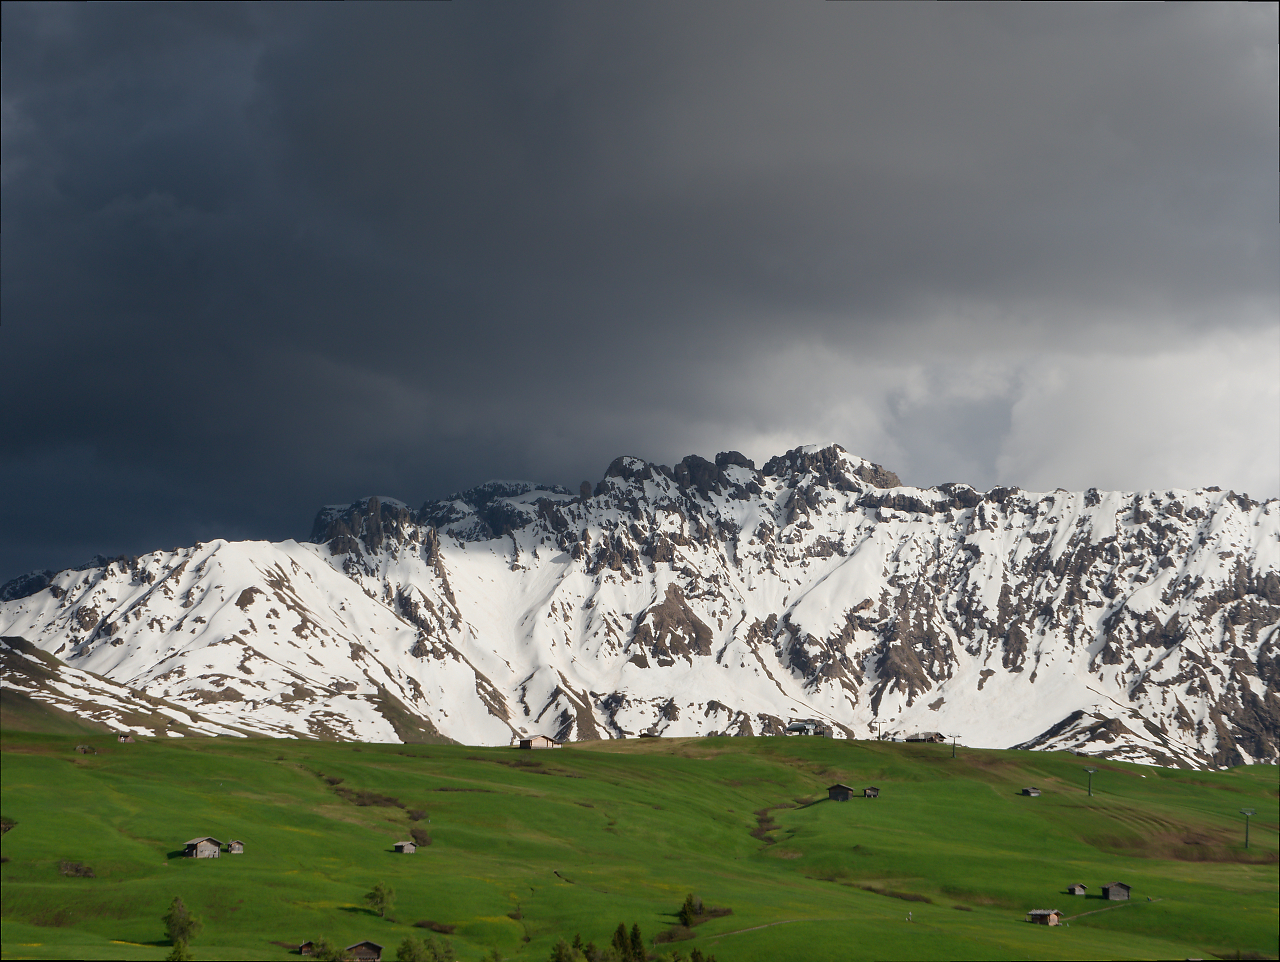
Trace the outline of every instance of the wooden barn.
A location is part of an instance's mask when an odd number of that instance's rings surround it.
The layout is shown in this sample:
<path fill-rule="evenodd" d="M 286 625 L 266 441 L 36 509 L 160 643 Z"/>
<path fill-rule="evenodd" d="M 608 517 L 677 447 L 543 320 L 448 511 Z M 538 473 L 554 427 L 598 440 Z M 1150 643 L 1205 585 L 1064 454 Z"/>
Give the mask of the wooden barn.
<path fill-rule="evenodd" d="M 221 841 L 211 837 L 198 837 L 185 843 L 184 856 L 198 858 L 219 858 L 221 850 Z"/>
<path fill-rule="evenodd" d="M 309 940 L 298 946 L 299 955 L 309 956 L 313 953 L 314 945 L 314 941 Z"/>
<path fill-rule="evenodd" d="M 1061 924 L 1061 914 L 1059 910 L 1038 909 L 1027 912 L 1027 921 L 1039 924 L 1053 926 Z"/>
<path fill-rule="evenodd" d="M 244 854 L 244 844 L 242 840 L 232 840 L 227 843 L 226 850 L 228 854 Z"/>
<path fill-rule="evenodd" d="M 414 854 L 416 851 L 416 843 L 412 841 L 402 841 L 394 843 L 394 848 L 396 852 L 407 854 Z"/>
<path fill-rule="evenodd" d="M 344 957 L 355 962 L 381 962 L 382 945 L 369 941 L 363 941 L 347 947 L 344 951 Z"/>
<path fill-rule="evenodd" d="M 864 788 L 863 795 L 866 798 L 878 798 L 880 793 L 880 788 L 872 786 Z"/>
<path fill-rule="evenodd" d="M 538 749 L 557 749 L 562 747 L 561 743 L 545 735 L 537 735 L 530 738 L 521 739 L 518 747 L 525 750 Z"/>
<path fill-rule="evenodd" d="M 1118 881 L 1102 886 L 1103 899 L 1114 900 L 1128 900 L 1130 897 L 1131 887 L 1124 883 Z"/>
<path fill-rule="evenodd" d="M 1037 797 L 1041 797 L 1041 790 L 1035 787 L 1024 787 L 1021 791 L 1022 796 Z"/>
<path fill-rule="evenodd" d="M 855 789 L 849 786 L 838 783 L 828 788 L 828 794 L 829 800 L 838 801 L 847 801 L 854 797 L 856 793 Z"/>
<path fill-rule="evenodd" d="M 1069 885 L 1067 890 L 1070 895 L 1085 896 L 1088 886 L 1082 883 L 1074 883 L 1076 884 Z"/>
<path fill-rule="evenodd" d="M 131 733 L 127 733 L 118 734 L 118 743 L 136 743 Z"/>

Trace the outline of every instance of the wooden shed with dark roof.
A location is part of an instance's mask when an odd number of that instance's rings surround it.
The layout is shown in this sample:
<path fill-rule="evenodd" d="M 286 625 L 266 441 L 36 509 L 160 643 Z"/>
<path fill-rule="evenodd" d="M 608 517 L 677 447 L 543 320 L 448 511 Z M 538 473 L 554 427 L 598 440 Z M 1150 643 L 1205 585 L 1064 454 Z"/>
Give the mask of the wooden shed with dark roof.
<path fill-rule="evenodd" d="M 1061 924 L 1061 912 L 1057 910 L 1041 909 L 1032 910 L 1027 913 L 1027 921 L 1039 924 L 1053 926 Z"/>
<path fill-rule="evenodd" d="M 877 787 L 872 786 L 864 788 L 863 795 L 866 798 L 878 798 L 881 790 Z"/>
<path fill-rule="evenodd" d="M 1114 900 L 1128 900 L 1130 897 L 1131 887 L 1124 883 L 1116 881 L 1102 886 L 1103 899 Z"/>
<path fill-rule="evenodd" d="M 856 789 L 838 782 L 828 788 L 828 794 L 829 800 L 838 801 L 847 801 L 852 799 L 856 793 Z"/>
<path fill-rule="evenodd" d="M 1085 896 L 1088 886 L 1082 883 L 1074 883 L 1076 884 L 1069 885 L 1067 890 L 1069 894 L 1074 895 Z"/>
<path fill-rule="evenodd" d="M 344 957 L 355 962 L 381 962 L 381 957 L 383 946 L 374 942 L 366 940 L 349 946 L 344 950 Z"/>
<path fill-rule="evenodd" d="M 228 854 L 244 854 L 244 844 L 242 840 L 232 840 L 227 843 L 226 850 Z"/>
<path fill-rule="evenodd" d="M 394 843 L 394 848 L 396 852 L 407 854 L 414 854 L 416 851 L 416 843 L 412 841 L 407 840 Z"/>
<path fill-rule="evenodd" d="M 1040 797 L 1041 793 L 1040 789 L 1036 787 L 1024 787 L 1021 791 L 1022 796 Z"/>
<path fill-rule="evenodd" d="M 185 842 L 184 856 L 198 858 L 216 858 L 220 857 L 222 842 L 212 837 L 199 837 Z"/>

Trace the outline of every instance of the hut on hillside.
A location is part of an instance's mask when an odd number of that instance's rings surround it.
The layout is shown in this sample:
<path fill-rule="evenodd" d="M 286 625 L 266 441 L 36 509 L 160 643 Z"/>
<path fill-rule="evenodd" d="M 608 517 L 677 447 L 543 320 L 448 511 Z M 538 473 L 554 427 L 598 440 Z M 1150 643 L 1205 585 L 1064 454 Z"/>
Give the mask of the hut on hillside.
<path fill-rule="evenodd" d="M 1038 924 L 1053 926 L 1061 924 L 1061 914 L 1059 910 L 1038 909 L 1027 912 L 1027 921 Z"/>
<path fill-rule="evenodd" d="M 530 738 L 521 739 L 518 747 L 525 750 L 540 749 L 554 749 L 561 748 L 562 744 L 554 739 L 544 735 L 537 735 Z"/>
<path fill-rule="evenodd" d="M 367 940 L 348 946 L 344 951 L 344 957 L 355 962 L 381 962 L 382 945 Z"/>
<path fill-rule="evenodd" d="M 1076 884 L 1069 885 L 1067 890 L 1069 894 L 1073 895 L 1084 896 L 1087 890 L 1087 885 L 1080 883 L 1074 883 Z"/>
<path fill-rule="evenodd" d="M 212 837 L 198 837 L 185 842 L 184 856 L 198 858 L 216 858 L 220 857 L 222 842 Z"/>
<path fill-rule="evenodd" d="M 75 752 L 82 754 L 97 754 L 96 749 L 89 745 L 85 744 L 80 744 L 75 747 Z"/>
<path fill-rule="evenodd" d="M 1036 797 L 1040 797 L 1041 793 L 1040 789 L 1036 787 L 1024 787 L 1021 791 L 1022 796 Z"/>
<path fill-rule="evenodd" d="M 394 843 L 394 848 L 396 852 L 407 854 L 414 854 L 416 851 L 416 843 L 412 841 L 402 841 Z"/>
<path fill-rule="evenodd" d="M 847 801 L 854 797 L 856 790 L 850 786 L 839 783 L 828 787 L 828 794 L 829 800 L 838 801 Z"/>
<path fill-rule="evenodd" d="M 911 742 L 936 743 L 945 743 L 946 739 L 945 735 L 939 732 L 933 731 L 927 732 L 920 732 L 907 736 L 906 741 Z"/>
<path fill-rule="evenodd" d="M 1128 900 L 1130 897 L 1131 887 L 1124 883 L 1118 881 L 1102 886 L 1103 898 L 1109 900 Z"/>
<path fill-rule="evenodd" d="M 297 946 L 299 953 L 304 956 L 309 956 L 313 953 L 315 942 L 310 940 L 309 940 Z"/>
<path fill-rule="evenodd" d="M 866 798 L 878 798 L 881 790 L 877 787 L 872 786 L 864 788 L 863 795 Z"/>
<path fill-rule="evenodd" d="M 226 850 L 228 854 L 244 854 L 244 844 L 242 840 L 232 840 L 227 843 Z"/>
<path fill-rule="evenodd" d="M 125 732 L 118 734 L 118 743 L 136 743 L 131 733 Z"/>

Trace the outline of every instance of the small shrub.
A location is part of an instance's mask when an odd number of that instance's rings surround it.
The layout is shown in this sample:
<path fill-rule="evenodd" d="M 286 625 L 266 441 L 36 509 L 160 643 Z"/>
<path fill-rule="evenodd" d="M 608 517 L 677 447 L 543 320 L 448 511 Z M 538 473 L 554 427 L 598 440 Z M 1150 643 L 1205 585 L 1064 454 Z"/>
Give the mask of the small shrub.
<path fill-rule="evenodd" d="M 410 829 L 410 834 L 415 844 L 421 847 L 432 845 L 432 835 L 426 830 L 418 827 L 414 827 Z"/>
<path fill-rule="evenodd" d="M 404 807 L 404 803 L 393 797 L 366 790 L 356 790 L 340 787 L 334 787 L 334 793 L 358 806 Z"/>
<path fill-rule="evenodd" d="M 712 919 L 732 915 L 732 909 L 725 907 L 714 907 L 706 906 L 701 898 L 692 894 L 688 894 L 684 903 L 678 913 L 680 921 L 682 927 L 691 928 Z"/>
<path fill-rule="evenodd" d="M 660 943 L 668 943 L 686 940 L 694 938 L 696 934 L 693 929 L 683 924 L 669 928 L 665 931 L 658 934 L 655 938 L 655 942 Z"/>
<path fill-rule="evenodd" d="M 82 863 L 64 860 L 60 862 L 59 869 L 61 875 L 69 877 L 95 878 L 96 876 L 92 868 Z"/>
<path fill-rule="evenodd" d="M 413 821 L 419 821 L 426 817 L 426 812 L 421 809 L 408 810 L 408 817 Z"/>
<path fill-rule="evenodd" d="M 387 913 L 393 907 L 395 899 L 395 890 L 379 881 L 372 890 L 365 894 L 363 898 L 370 907 L 374 911 L 380 916 L 385 918 Z"/>
<path fill-rule="evenodd" d="M 340 784 L 345 780 L 343 777 L 325 776 L 324 779 L 329 785 L 336 786 Z"/>
<path fill-rule="evenodd" d="M 453 934 L 457 925 L 446 924 L 430 920 L 422 920 L 414 923 L 415 927 L 423 928 L 443 934 Z"/>
<path fill-rule="evenodd" d="M 396 958 L 397 962 L 456 962 L 456 954 L 449 940 L 438 940 L 434 936 L 426 941 L 409 938 L 404 939 L 397 949 Z"/>
<path fill-rule="evenodd" d="M 17 824 L 13 819 L 6 817 L 0 817 L 0 835 L 6 834 L 9 831 Z"/>
<path fill-rule="evenodd" d="M 322 938 L 313 941 L 310 957 L 318 962 L 343 962 L 344 958 L 343 951 L 328 940 Z"/>
<path fill-rule="evenodd" d="M 162 919 L 165 925 L 166 936 L 174 943 L 176 948 L 178 943 L 182 943 L 184 947 L 197 936 L 202 928 L 202 921 L 189 911 L 180 897 L 175 897 Z"/>

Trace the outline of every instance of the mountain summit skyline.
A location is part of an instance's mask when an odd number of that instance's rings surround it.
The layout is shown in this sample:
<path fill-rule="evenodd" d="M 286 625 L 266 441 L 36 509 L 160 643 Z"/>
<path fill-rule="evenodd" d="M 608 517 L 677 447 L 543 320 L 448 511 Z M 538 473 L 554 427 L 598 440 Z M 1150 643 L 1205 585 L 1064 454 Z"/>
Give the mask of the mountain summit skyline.
<path fill-rule="evenodd" d="M 777 734 L 795 718 L 817 718 L 843 738 L 939 731 L 976 747 L 1066 748 L 1128 760 L 1199 767 L 1276 761 L 1280 729 L 1280 500 L 1260 501 L 1214 488 L 1141 492 L 978 490 L 960 483 L 920 489 L 836 445 L 797 447 L 759 466 L 735 451 L 667 466 L 619 456 L 600 481 L 577 490 L 519 481 L 492 481 L 420 507 L 380 496 L 320 509 L 308 542 L 212 542 L 14 579 L 0 591 L 0 631 L 50 655 L 88 687 L 109 682 L 186 714 L 187 730 L 378 740 L 442 737 L 474 744 L 501 744 L 534 732 L 565 739 L 711 734 Z M 35 697 L 70 706 L 76 699 L 8 672 Z M 80 708 L 118 726 L 125 714 L 83 697 Z"/>

